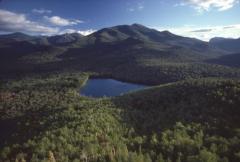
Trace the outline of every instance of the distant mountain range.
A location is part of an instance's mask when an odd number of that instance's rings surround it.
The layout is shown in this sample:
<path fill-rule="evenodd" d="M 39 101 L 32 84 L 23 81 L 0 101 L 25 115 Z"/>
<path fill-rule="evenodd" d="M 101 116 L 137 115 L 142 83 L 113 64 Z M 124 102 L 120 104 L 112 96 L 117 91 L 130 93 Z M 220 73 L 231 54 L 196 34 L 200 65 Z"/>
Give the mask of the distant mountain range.
<path fill-rule="evenodd" d="M 211 46 L 212 44 L 212 46 L 223 50 L 232 52 L 236 53 L 239 52 L 240 54 L 240 38 L 238 39 L 225 38 L 215 37 L 216 38 L 212 38 L 209 42 Z"/>
<path fill-rule="evenodd" d="M 240 39 L 230 39 L 217 37 L 210 40 L 209 43 L 193 38 L 184 37 L 173 34 L 167 31 L 160 32 L 154 29 L 151 29 L 139 24 L 135 24 L 131 25 L 121 25 L 113 27 L 107 28 L 102 29 L 88 36 L 84 36 L 78 33 L 68 33 L 60 35 L 50 36 L 49 37 L 45 36 L 31 36 L 20 32 L 4 35 L 0 35 L 0 41 L 26 41 L 37 44 L 44 45 L 52 45 L 59 46 L 76 44 L 81 45 L 88 45 L 106 43 L 113 43 L 120 42 L 126 40 L 130 38 L 136 39 L 140 41 L 145 42 L 157 43 L 161 45 L 168 46 L 175 46 L 189 48 L 198 51 L 202 51 L 214 49 L 223 50 L 226 52 L 240 52 Z"/>
<path fill-rule="evenodd" d="M 6 35 L 0 35 L 0 40 L 5 41 L 5 40 L 20 41 L 26 41 L 42 45 L 50 45 L 48 44 L 55 45 L 65 45 L 71 43 L 73 43 L 77 41 L 82 37 L 83 37 L 82 35 L 78 33 L 74 33 L 68 34 L 68 33 L 60 35 L 52 36 L 49 37 L 45 36 L 32 36 L 28 35 L 18 32 L 16 33 L 14 33 Z"/>
<path fill-rule="evenodd" d="M 121 25 L 102 29 L 90 35 L 86 36 L 76 33 L 59 35 L 47 37 L 48 36 L 31 36 L 21 33 L 16 33 L 0 36 L 0 48 L 1 52 L 0 59 L 0 74 L 10 75 L 25 73 L 46 72 L 62 70 L 75 70 L 88 71 L 133 81 L 147 82 L 143 78 L 139 79 L 138 75 L 144 75 L 147 77 L 152 73 L 156 73 L 155 77 L 148 78 L 152 84 L 173 81 L 190 77 L 194 78 L 201 77 L 227 76 L 229 77 L 240 76 L 240 72 L 230 67 L 238 67 L 240 63 L 238 52 L 240 53 L 240 39 L 213 38 L 210 42 L 205 42 L 197 39 L 179 36 L 166 31 L 161 32 L 151 29 L 139 24 Z M 233 59 L 235 63 L 231 64 Z M 125 73 L 126 69 L 129 72 Z M 227 62 L 222 60 L 228 60 Z"/>

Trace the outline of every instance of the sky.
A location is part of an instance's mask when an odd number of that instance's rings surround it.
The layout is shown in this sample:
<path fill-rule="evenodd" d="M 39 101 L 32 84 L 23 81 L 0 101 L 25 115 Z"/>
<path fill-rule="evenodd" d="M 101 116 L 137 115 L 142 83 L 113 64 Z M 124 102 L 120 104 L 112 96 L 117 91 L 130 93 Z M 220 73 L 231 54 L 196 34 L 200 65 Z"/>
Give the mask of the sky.
<path fill-rule="evenodd" d="M 87 35 L 102 28 L 118 25 L 138 23 L 160 31 L 167 30 L 175 34 L 189 37 L 193 37 L 207 41 L 213 37 L 219 37 L 240 38 L 240 0 L 60 0 L 0 0 L 0 34 L 3 34 L 15 32 L 21 32 L 34 35 L 54 35 L 58 34 L 78 32 L 84 35 Z"/>

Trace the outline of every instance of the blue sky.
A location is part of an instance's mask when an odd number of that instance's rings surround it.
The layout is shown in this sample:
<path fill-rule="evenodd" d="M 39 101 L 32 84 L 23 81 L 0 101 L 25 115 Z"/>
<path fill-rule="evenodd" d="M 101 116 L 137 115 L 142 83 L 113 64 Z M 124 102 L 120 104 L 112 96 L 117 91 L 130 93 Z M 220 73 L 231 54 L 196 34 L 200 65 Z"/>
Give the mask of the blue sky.
<path fill-rule="evenodd" d="M 231 37 L 237 38 L 240 37 L 240 21 L 239 17 L 240 13 L 240 7 L 239 0 L 60 0 L 0 0 L 0 33 L 19 32 L 24 32 L 29 34 L 48 35 L 60 34 L 68 32 L 78 32 L 86 35 L 96 30 L 103 28 L 117 25 L 139 23 L 158 30 L 168 30 L 176 34 L 207 40 L 214 36 Z"/>

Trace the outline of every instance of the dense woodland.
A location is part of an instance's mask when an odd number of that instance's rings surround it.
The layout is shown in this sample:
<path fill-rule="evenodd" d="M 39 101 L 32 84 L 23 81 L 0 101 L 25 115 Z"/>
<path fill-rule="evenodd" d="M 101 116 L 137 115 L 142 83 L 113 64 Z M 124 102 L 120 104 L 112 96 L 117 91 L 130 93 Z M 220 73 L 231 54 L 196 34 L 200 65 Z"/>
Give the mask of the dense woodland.
<path fill-rule="evenodd" d="M 240 73 L 238 55 L 219 49 L 199 40 L 177 36 L 168 32 L 158 32 L 140 25 L 135 24 L 131 26 L 119 26 L 101 30 L 87 37 L 76 35 L 67 35 L 48 38 L 44 37 L 38 38 L 26 36 L 19 33 L 7 37 L 0 37 L 0 126 L 0 162 L 240 162 L 240 83 L 239 79 Z M 131 82 L 150 84 L 149 88 L 115 97 L 107 98 L 93 98 L 81 96 L 79 92 L 89 77 L 108 77 Z"/>
<path fill-rule="evenodd" d="M 239 119 L 240 89 L 240 81 L 211 79 L 191 80 L 158 86 L 113 98 L 92 99 L 80 96 L 78 91 L 87 78 L 87 74 L 76 73 L 74 74 L 60 74 L 41 76 L 36 76 L 17 80 L 5 81 L 1 82 L 1 100 L 0 104 L 1 116 L 1 157 L 2 161 L 29 161 L 33 162 L 40 161 L 58 161 L 62 162 L 73 161 L 124 161 L 129 162 L 134 161 L 179 162 L 183 161 L 192 162 L 218 162 L 239 161 L 240 147 Z"/>

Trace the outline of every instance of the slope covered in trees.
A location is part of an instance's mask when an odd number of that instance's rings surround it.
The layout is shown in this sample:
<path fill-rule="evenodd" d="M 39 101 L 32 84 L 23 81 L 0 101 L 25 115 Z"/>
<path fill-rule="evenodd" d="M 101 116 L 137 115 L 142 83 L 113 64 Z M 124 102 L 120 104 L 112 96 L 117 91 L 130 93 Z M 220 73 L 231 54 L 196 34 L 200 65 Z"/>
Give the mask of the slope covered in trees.
<path fill-rule="evenodd" d="M 76 161 L 116 161 L 137 162 L 142 161 L 146 162 L 154 161 L 161 162 L 165 161 L 174 162 L 200 162 L 239 161 L 240 142 L 239 127 L 239 121 L 240 85 L 239 81 L 211 79 L 191 80 L 163 85 L 113 98 L 92 99 L 80 96 L 78 90 L 87 78 L 87 74 L 73 73 L 74 74 L 49 75 L 2 82 L 0 107 L 1 117 L 0 126 L 4 133 L 1 136 L 1 151 L 0 158 L 4 161 L 20 159 L 33 162 L 54 159 L 59 162 Z"/>
<path fill-rule="evenodd" d="M 0 56 L 0 74 L 5 77 L 28 74 L 63 71 L 81 71 L 97 73 L 104 76 L 108 75 L 112 77 L 133 82 L 152 84 L 156 84 L 172 82 L 190 78 L 214 77 L 239 78 L 240 72 L 238 69 L 231 67 L 227 64 L 223 64 L 219 61 L 208 61 L 211 60 L 216 60 L 230 53 L 218 48 L 213 47 L 207 42 L 191 38 L 183 37 L 173 34 L 167 31 L 160 32 L 138 24 L 131 25 L 123 25 L 102 29 L 88 36 L 82 36 L 75 33 L 49 37 L 37 37 L 29 36 L 19 33 L 0 37 L 0 48 L 2 52 Z M 47 43 L 38 43 L 45 41 Z"/>
<path fill-rule="evenodd" d="M 224 65 L 226 66 L 239 68 L 240 66 L 240 55 L 239 53 L 235 53 L 233 54 L 225 55 L 218 58 L 213 59 L 209 59 L 208 62 L 217 64 Z"/>
<path fill-rule="evenodd" d="M 217 38 L 212 38 L 209 43 L 210 43 L 210 45 L 216 48 L 222 49 L 223 50 L 228 51 L 232 53 L 238 53 L 240 52 L 240 48 L 239 46 L 240 42 L 240 38 L 236 39 L 227 38 L 215 37 Z"/>
<path fill-rule="evenodd" d="M 85 37 L 77 34 L 71 34 L 49 37 L 35 37 L 17 33 L 5 36 L 0 36 L 0 138 L 0 161 L 7 162 L 96 162 L 234 162 L 240 162 L 240 112 L 239 108 L 240 100 L 240 71 L 237 60 L 239 54 L 230 54 L 231 50 L 222 49 L 200 40 L 178 36 L 166 31 L 160 32 L 138 24 L 117 26 L 103 29 Z M 158 86 L 112 98 L 101 98 L 97 99 L 81 96 L 79 91 L 90 76 L 105 77 Z"/>

